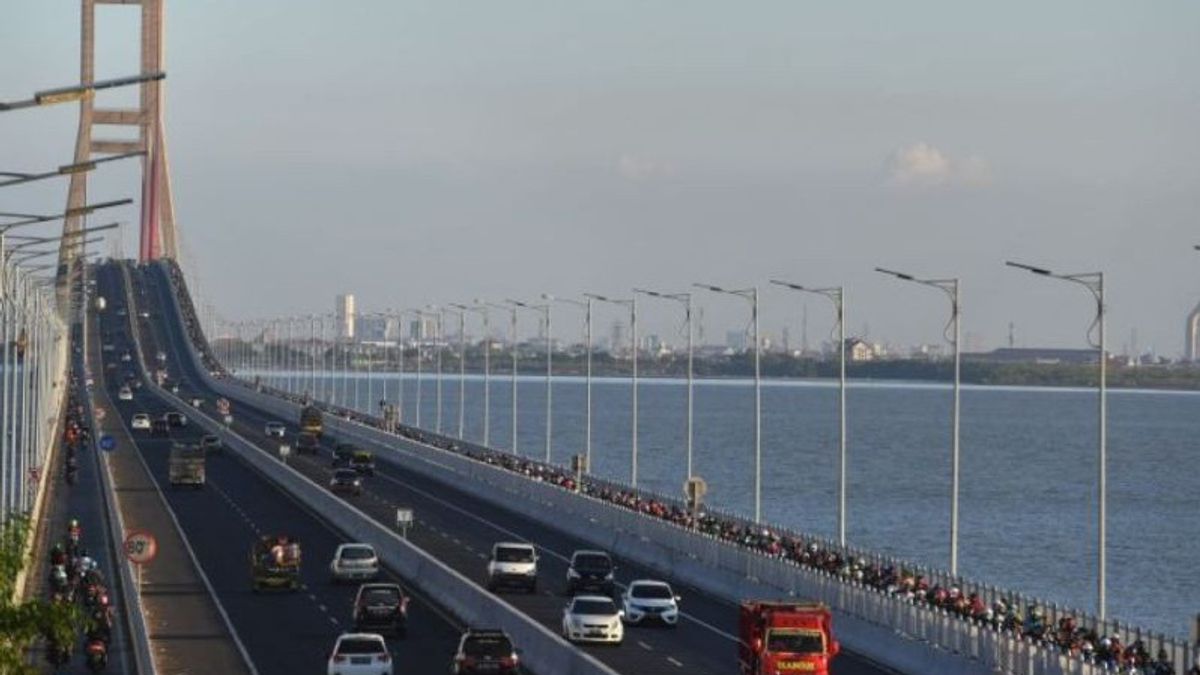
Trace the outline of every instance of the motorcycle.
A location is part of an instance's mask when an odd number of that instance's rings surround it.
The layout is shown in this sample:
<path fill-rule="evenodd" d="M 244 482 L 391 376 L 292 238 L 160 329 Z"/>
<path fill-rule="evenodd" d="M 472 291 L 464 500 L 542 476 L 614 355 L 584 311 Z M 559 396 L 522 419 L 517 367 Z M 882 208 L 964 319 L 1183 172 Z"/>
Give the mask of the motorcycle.
<path fill-rule="evenodd" d="M 106 669 L 107 665 L 107 645 L 103 640 L 95 639 L 90 639 L 85 648 L 85 663 L 91 672 L 95 673 Z"/>

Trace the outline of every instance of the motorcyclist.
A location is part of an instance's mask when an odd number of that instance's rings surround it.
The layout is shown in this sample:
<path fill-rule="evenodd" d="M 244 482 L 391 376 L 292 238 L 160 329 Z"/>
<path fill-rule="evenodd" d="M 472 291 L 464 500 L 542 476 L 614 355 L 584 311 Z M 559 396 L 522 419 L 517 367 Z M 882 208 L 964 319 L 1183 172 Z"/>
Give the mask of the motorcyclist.
<path fill-rule="evenodd" d="M 105 669 L 107 665 L 107 645 L 105 641 L 100 639 L 89 639 L 85 648 L 85 663 L 92 672 L 98 672 Z"/>

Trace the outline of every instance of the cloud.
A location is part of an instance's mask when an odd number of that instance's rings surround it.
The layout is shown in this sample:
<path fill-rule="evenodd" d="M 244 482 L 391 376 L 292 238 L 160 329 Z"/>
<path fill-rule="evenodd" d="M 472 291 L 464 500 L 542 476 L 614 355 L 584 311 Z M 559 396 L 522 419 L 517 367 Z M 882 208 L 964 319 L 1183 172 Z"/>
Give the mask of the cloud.
<path fill-rule="evenodd" d="M 619 174 L 628 180 L 640 182 L 668 176 L 674 173 L 674 166 L 669 162 L 648 157 L 629 154 L 621 154 L 616 163 L 616 169 Z"/>
<path fill-rule="evenodd" d="M 937 148 L 924 142 L 918 142 L 893 151 L 885 160 L 884 167 L 887 183 L 896 186 L 918 188 L 932 188 L 965 186 L 976 187 L 991 184 L 991 169 L 985 159 L 976 156 L 970 156 L 960 159 L 952 158 Z"/>

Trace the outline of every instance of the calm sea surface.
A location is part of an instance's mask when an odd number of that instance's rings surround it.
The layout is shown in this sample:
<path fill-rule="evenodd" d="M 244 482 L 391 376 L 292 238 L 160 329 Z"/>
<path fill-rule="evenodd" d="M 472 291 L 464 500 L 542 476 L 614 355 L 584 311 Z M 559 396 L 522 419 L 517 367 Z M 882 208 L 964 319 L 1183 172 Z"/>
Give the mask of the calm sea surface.
<path fill-rule="evenodd" d="M 960 529 L 960 571 L 966 576 L 1075 607 L 1094 608 L 1097 510 L 1097 396 L 1094 390 L 1031 388 L 965 387 L 962 394 Z M 1200 394 L 1180 392 L 1109 391 L 1109 612 L 1120 620 L 1186 636 L 1190 620 L 1200 609 Z M 848 390 L 848 538 L 854 544 L 943 568 L 948 567 L 951 389 L 937 385 L 855 382 Z M 763 387 L 763 514 L 770 522 L 829 537 L 836 535 L 837 386 L 829 382 L 769 381 Z M 708 504 L 746 514 L 753 514 L 753 387 L 745 380 L 708 381 L 696 383 L 694 467 L 709 482 Z M 680 494 L 685 472 L 685 385 L 679 380 L 642 380 L 639 390 L 639 484 L 666 494 Z M 630 474 L 630 380 L 605 378 L 593 382 L 593 469 L 604 477 L 627 481 Z M 562 463 L 583 449 L 585 388 L 582 379 L 554 378 L 553 460 Z M 518 453 L 541 458 L 545 452 L 545 379 L 522 377 L 518 384 Z M 322 399 L 336 386 L 336 401 L 354 401 L 365 411 L 384 397 L 395 403 L 400 389 L 395 374 L 318 381 Z M 491 443 L 504 450 L 511 446 L 511 379 L 497 376 L 491 380 Z M 483 380 L 470 376 L 466 381 L 465 434 L 471 440 L 482 441 Z M 459 392 L 457 375 L 443 379 L 442 431 L 457 434 Z M 436 427 L 436 380 L 427 374 L 421 382 L 421 426 Z M 410 372 L 403 381 L 404 422 L 416 423 L 417 381 Z"/>

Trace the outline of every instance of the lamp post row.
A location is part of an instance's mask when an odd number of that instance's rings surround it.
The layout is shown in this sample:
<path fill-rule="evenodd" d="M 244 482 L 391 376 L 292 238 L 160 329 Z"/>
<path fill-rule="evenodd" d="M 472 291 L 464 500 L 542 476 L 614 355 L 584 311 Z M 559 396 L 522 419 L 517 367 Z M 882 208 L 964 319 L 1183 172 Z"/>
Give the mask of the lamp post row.
<path fill-rule="evenodd" d="M 468 311 L 481 315 L 484 333 L 483 444 L 490 446 L 490 390 L 492 341 L 489 308 L 509 312 L 511 371 L 511 452 L 518 453 L 518 379 L 519 353 L 516 347 L 519 309 L 541 312 L 546 323 L 546 413 L 544 461 L 552 462 L 553 361 L 552 302 L 569 304 L 584 309 L 586 364 L 584 456 L 588 472 L 592 465 L 593 303 L 598 301 L 630 308 L 631 408 L 630 485 L 638 486 L 638 366 L 637 295 L 676 302 L 683 307 L 687 338 L 686 476 L 693 479 L 694 413 L 694 334 L 693 297 L 691 293 L 668 293 L 636 288 L 630 298 L 616 298 L 586 292 L 582 301 L 542 294 L 542 305 L 509 299 L 504 305 L 477 301 L 471 305 L 457 304 L 398 312 L 398 318 L 408 313 L 437 320 L 437 393 L 435 427 L 440 434 L 442 426 L 442 362 L 444 314 L 448 307 L 456 311 L 459 321 L 459 396 L 457 434 L 462 439 L 465 431 L 465 316 Z M 1033 273 L 1082 285 L 1093 295 L 1097 309 L 1088 339 L 1098 350 L 1098 479 L 1097 612 L 1100 618 L 1106 618 L 1107 451 L 1106 442 L 1107 408 L 1104 273 L 1058 274 L 1045 269 L 1011 261 L 1007 264 Z M 949 557 L 951 574 L 958 575 L 961 399 L 961 286 L 959 278 L 922 278 L 883 267 L 875 271 L 901 280 L 941 290 L 950 302 L 950 314 L 943 335 L 953 349 L 953 401 L 951 415 L 951 493 Z M 838 524 L 838 542 L 845 546 L 847 525 L 846 300 L 844 287 L 811 287 L 773 279 L 771 284 L 799 292 L 820 295 L 830 300 L 835 310 L 834 328 L 839 345 Z M 759 332 L 759 288 L 730 289 L 704 284 L 693 284 L 697 289 L 744 298 L 750 305 L 754 368 L 755 427 L 754 434 L 754 520 L 762 522 L 761 338 Z M 417 426 L 421 425 L 422 341 L 418 338 L 416 346 L 417 367 L 415 417 Z M 401 421 L 403 417 L 404 344 L 398 339 L 400 389 L 398 396 Z M 310 375 L 314 394 L 317 388 L 314 357 Z M 265 340 L 265 325 L 258 333 Z M 324 338 L 324 315 L 320 321 Z M 308 319 L 315 326 L 315 316 Z"/>

